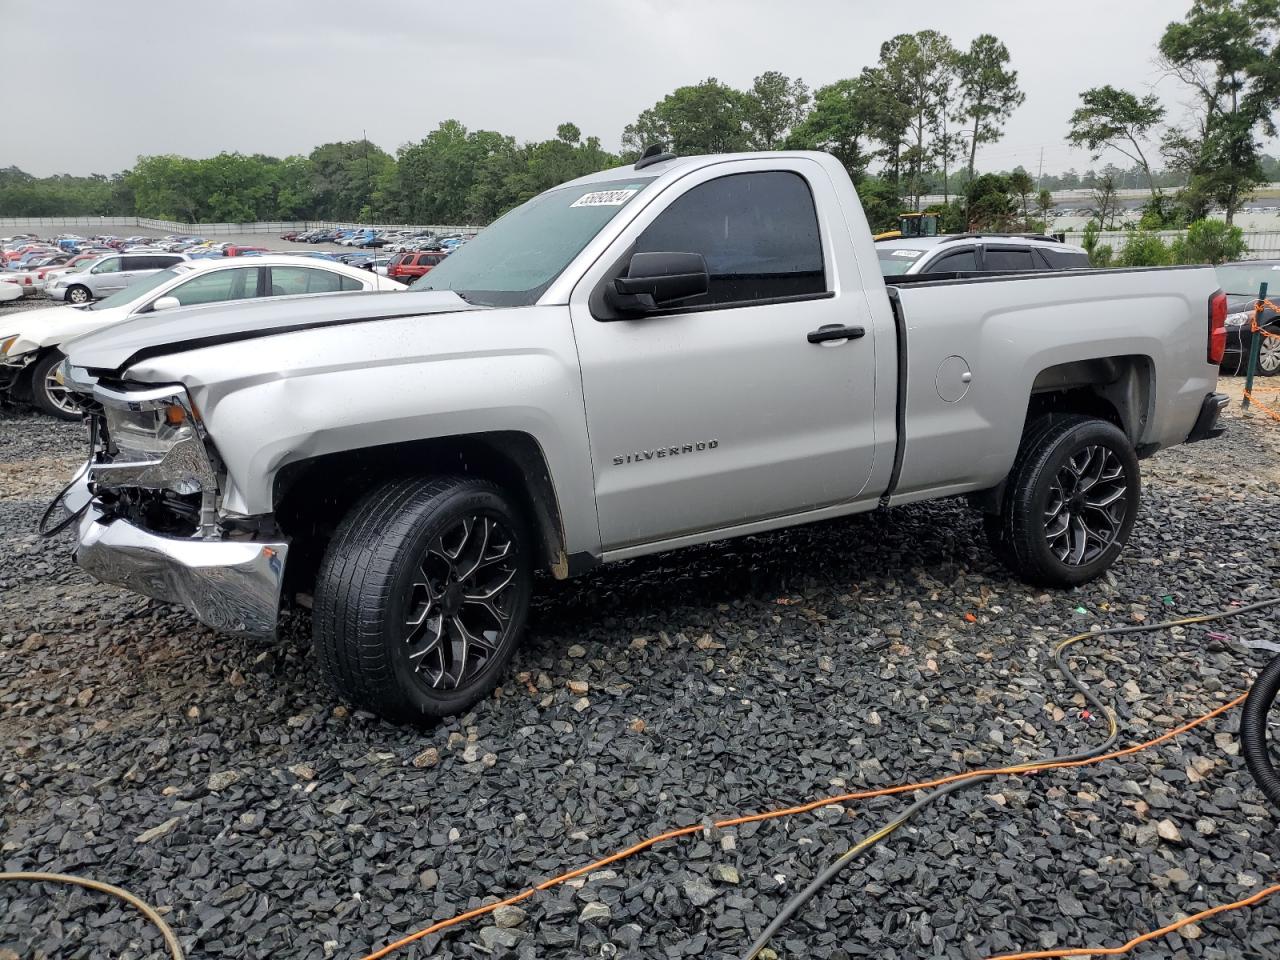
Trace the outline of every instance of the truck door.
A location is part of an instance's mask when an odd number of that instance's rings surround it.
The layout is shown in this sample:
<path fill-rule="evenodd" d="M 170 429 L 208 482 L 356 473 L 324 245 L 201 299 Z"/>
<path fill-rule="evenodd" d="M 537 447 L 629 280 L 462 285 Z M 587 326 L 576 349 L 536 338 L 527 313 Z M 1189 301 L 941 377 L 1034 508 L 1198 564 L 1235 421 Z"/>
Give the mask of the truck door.
<path fill-rule="evenodd" d="M 858 498 L 870 476 L 873 458 L 875 365 L 869 310 L 836 193 L 825 171 L 813 160 L 778 158 L 730 162 L 701 169 L 672 184 L 643 210 L 573 290 L 571 309 L 580 358 L 603 549 L 615 550 L 802 512 Z M 696 252 L 706 259 L 709 293 L 665 312 L 620 318 L 601 308 L 603 287 L 625 273 L 633 252 Z"/>

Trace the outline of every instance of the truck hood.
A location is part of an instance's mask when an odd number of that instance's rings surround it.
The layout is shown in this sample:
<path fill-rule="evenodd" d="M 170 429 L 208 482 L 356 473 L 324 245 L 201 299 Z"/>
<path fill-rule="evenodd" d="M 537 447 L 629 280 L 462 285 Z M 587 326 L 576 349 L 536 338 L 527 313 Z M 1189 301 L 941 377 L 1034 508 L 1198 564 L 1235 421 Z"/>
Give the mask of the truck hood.
<path fill-rule="evenodd" d="M 307 299 L 248 301 L 216 309 L 168 311 L 74 339 L 63 347 L 72 364 L 95 372 L 118 372 L 143 359 L 239 341 L 252 340 L 305 329 L 372 322 L 421 315 L 487 309 L 468 303 L 451 291 L 396 292 L 376 291 L 364 293 L 343 293 Z"/>

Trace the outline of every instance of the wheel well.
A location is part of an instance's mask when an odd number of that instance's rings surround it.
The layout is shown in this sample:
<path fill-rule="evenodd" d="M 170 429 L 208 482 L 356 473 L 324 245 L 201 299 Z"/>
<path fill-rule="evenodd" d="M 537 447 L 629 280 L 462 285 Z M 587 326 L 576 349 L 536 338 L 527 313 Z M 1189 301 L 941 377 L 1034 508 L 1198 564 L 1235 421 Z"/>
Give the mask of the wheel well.
<path fill-rule="evenodd" d="M 1085 414 L 1109 421 L 1121 429 L 1135 447 L 1139 447 L 1149 419 L 1153 377 L 1150 357 L 1132 355 L 1089 359 L 1059 364 L 1042 370 L 1033 383 L 1024 428 L 1044 414 L 1067 413 Z"/>
<path fill-rule="evenodd" d="M 563 529 L 554 487 L 541 447 L 530 434 L 505 431 L 391 444 L 340 452 L 287 464 L 275 477 L 273 495 L 275 522 L 291 541 L 285 596 L 310 592 L 324 551 L 339 522 L 369 489 L 394 477 L 409 475 L 468 475 L 490 480 L 509 492 L 529 523 L 539 563 L 559 579 L 568 575 Z"/>
<path fill-rule="evenodd" d="M 49 354 L 60 351 L 58 345 L 39 348 L 34 359 L 23 368 L 14 379 L 11 389 L 12 398 L 23 403 L 31 403 L 34 397 L 34 372 L 37 365 L 47 358 Z"/>
<path fill-rule="evenodd" d="M 1143 453 L 1142 437 L 1149 420 L 1153 380 L 1152 365 L 1149 356 L 1125 355 L 1068 362 L 1049 367 L 1039 373 L 1033 383 L 1021 436 L 1025 438 L 1032 425 L 1046 417 L 1065 414 L 1083 414 L 1110 422 L 1122 430 L 1141 457 Z M 1002 510 L 1007 480 L 1003 480 L 994 487 L 969 495 L 971 504 L 987 513 L 996 514 Z"/>

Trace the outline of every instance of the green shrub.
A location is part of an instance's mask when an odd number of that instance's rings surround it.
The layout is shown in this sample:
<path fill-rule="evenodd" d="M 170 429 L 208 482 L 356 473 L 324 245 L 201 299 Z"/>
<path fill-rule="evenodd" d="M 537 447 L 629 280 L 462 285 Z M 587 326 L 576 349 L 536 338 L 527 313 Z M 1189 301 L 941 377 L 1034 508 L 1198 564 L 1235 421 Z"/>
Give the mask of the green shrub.
<path fill-rule="evenodd" d="M 1113 248 L 1109 245 L 1105 244 L 1097 245 L 1095 237 L 1095 244 L 1093 249 L 1090 253 L 1090 261 L 1093 267 L 1104 268 L 1111 266 L 1113 258 Z"/>
<path fill-rule="evenodd" d="M 1115 259 L 1116 265 L 1126 267 L 1149 266 L 1161 266 L 1173 263 L 1170 247 L 1159 236 L 1151 232 L 1139 229 L 1131 232 Z"/>
<path fill-rule="evenodd" d="M 1243 238 L 1243 230 L 1237 226 L 1228 226 L 1224 221 L 1204 219 L 1191 224 L 1185 237 L 1175 241 L 1174 252 L 1177 259 L 1173 262 L 1193 264 L 1218 264 L 1241 259 L 1249 249 Z"/>

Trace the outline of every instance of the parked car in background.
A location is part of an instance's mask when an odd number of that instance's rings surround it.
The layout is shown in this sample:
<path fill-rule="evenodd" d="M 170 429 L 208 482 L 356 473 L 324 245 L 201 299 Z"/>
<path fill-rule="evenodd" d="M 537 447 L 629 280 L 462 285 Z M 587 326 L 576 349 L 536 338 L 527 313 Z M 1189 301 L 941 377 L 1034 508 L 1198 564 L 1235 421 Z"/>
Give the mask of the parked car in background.
<path fill-rule="evenodd" d="M 1242 375 L 1246 373 L 1257 299 L 1262 283 L 1269 284 L 1267 300 L 1280 304 L 1280 260 L 1253 260 L 1229 263 L 1215 267 L 1219 282 L 1228 296 L 1227 336 L 1222 373 Z M 1260 341 L 1256 372 L 1265 376 L 1280 376 L 1280 338 L 1263 336 Z M 1267 332 L 1280 335 L 1280 314 L 1266 306 L 1258 318 L 1259 326 Z"/>
<path fill-rule="evenodd" d="M 445 259 L 448 253 L 442 252 L 413 252 L 397 254 L 390 262 L 387 268 L 387 276 L 393 279 L 410 281 L 424 276 Z"/>
<path fill-rule="evenodd" d="M 241 256 L 252 253 L 255 254 L 260 254 L 268 252 L 266 247 L 228 244 L 222 249 L 225 257 L 234 257 Z"/>
<path fill-rule="evenodd" d="M 24 295 L 22 288 L 17 282 L 3 274 L 0 274 L 0 303 L 5 303 L 15 301 L 21 299 Z"/>
<path fill-rule="evenodd" d="M 46 288 L 45 292 L 52 299 L 77 304 L 82 304 L 114 293 L 125 288 L 138 279 L 171 267 L 189 258 L 184 254 L 158 253 L 153 254 L 121 253 L 102 257 L 83 270 L 57 277 Z"/>
<path fill-rule="evenodd" d="M 151 273 L 103 300 L 80 307 L 56 307 L 25 312 L 0 329 L 0 391 L 7 391 L 11 398 L 28 401 L 45 413 L 66 419 L 76 419 L 80 411 L 57 380 L 56 368 L 63 356 L 60 347 L 69 339 L 127 321 L 178 309 L 276 297 L 295 297 L 363 291 L 403 291 L 403 285 L 359 269 L 336 263 L 320 263 L 293 255 L 279 254 L 243 259 L 181 261 L 168 269 Z"/>
<path fill-rule="evenodd" d="M 1065 244 L 1049 237 L 974 233 L 970 234 L 884 240 L 875 243 L 881 273 L 885 276 L 908 276 L 929 273 L 975 272 L 980 273 L 1043 270 L 1079 269 L 1090 267 L 1088 253 L 1082 248 Z"/>

